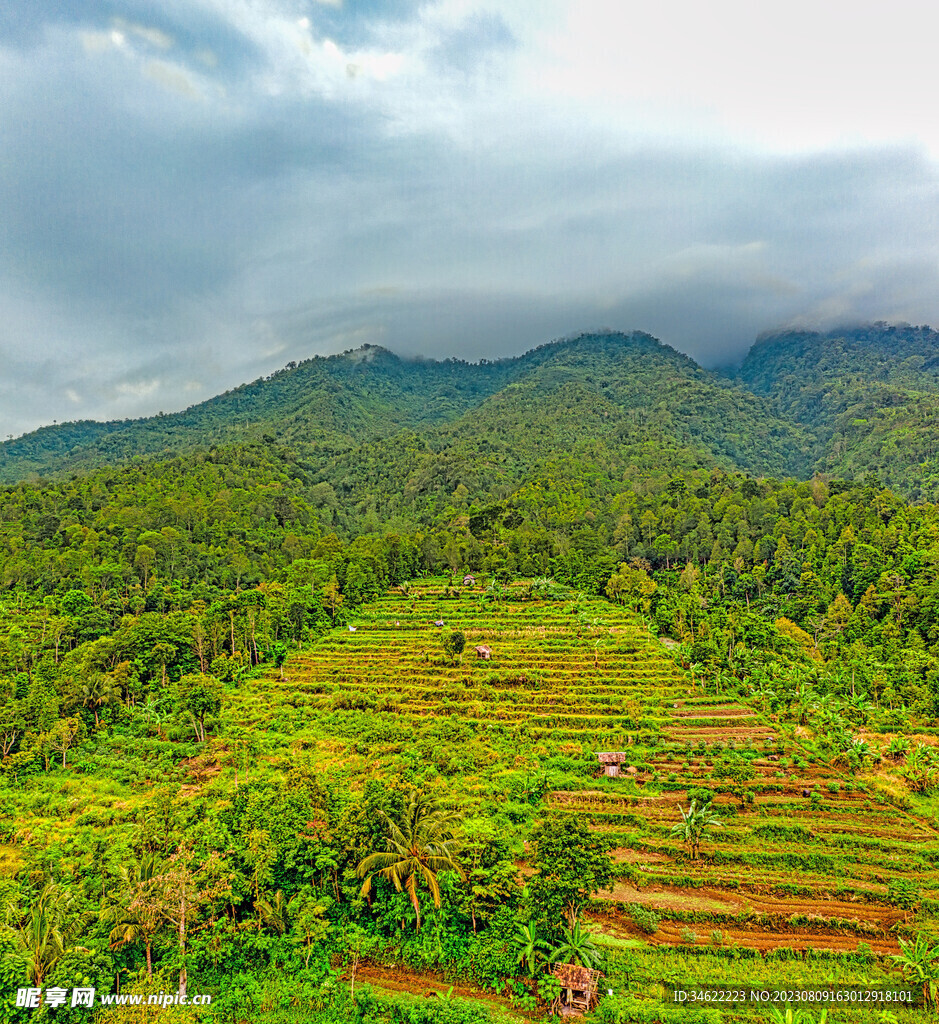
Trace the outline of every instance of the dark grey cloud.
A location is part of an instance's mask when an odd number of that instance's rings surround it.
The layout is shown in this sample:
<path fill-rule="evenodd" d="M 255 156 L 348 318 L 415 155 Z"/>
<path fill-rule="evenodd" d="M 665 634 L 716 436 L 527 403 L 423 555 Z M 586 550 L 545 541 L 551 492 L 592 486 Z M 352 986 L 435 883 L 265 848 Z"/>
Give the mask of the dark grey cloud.
<path fill-rule="evenodd" d="M 913 146 L 792 157 L 763 155 L 697 140 L 652 143 L 543 109 L 516 87 L 506 65 L 525 45 L 510 21 L 490 8 L 453 18 L 397 3 L 331 5 L 288 0 L 60 5 L 37 1 L 0 15 L 0 305 L 0 437 L 58 419 L 133 415 L 180 408 L 298 358 L 369 342 L 414 354 L 476 358 L 518 353 L 548 339 L 595 327 L 646 330 L 709 365 L 738 359 L 759 331 L 793 322 L 825 326 L 856 318 L 939 322 L 939 179 L 935 165 Z"/>

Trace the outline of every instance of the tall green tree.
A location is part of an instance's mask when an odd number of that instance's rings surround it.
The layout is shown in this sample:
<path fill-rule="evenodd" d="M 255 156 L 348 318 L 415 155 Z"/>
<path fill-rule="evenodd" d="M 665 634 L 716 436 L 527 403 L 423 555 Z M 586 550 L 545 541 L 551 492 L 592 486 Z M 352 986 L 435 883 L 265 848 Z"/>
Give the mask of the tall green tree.
<path fill-rule="evenodd" d="M 206 738 L 205 720 L 210 715 L 217 715 L 222 707 L 224 695 L 224 687 L 221 681 L 212 676 L 201 673 L 189 673 L 182 676 L 174 687 L 174 703 L 178 711 L 189 718 L 198 741 L 204 742 Z"/>
<path fill-rule="evenodd" d="M 145 949 L 147 973 L 148 978 L 153 978 L 152 950 L 154 939 L 163 923 L 161 916 L 153 912 L 153 907 L 147 904 L 136 905 L 138 896 L 144 891 L 157 872 L 157 858 L 152 854 L 146 854 L 137 862 L 121 865 L 119 871 L 121 881 L 117 901 L 101 908 L 100 917 L 102 922 L 112 926 L 109 935 L 110 948 L 117 949 L 127 945 L 143 942 Z"/>
<path fill-rule="evenodd" d="M 45 886 L 13 929 L 15 940 L 26 964 L 29 980 L 37 987 L 41 987 L 45 978 L 71 947 L 71 941 L 80 928 L 80 919 L 75 912 L 73 894 L 57 884 L 49 882 Z"/>
<path fill-rule="evenodd" d="M 418 886 L 422 881 L 430 891 L 435 907 L 441 905 L 438 875 L 441 871 L 454 871 L 465 880 L 465 874 L 457 859 L 457 845 L 453 834 L 459 823 L 457 815 L 425 794 L 413 790 L 399 822 L 382 812 L 386 827 L 385 850 L 371 853 L 357 867 L 358 876 L 366 878 L 360 893 L 367 895 L 371 890 L 373 878 L 376 874 L 390 881 L 398 892 L 406 891 L 416 914 L 416 929 L 420 930 L 421 920 Z"/>
<path fill-rule="evenodd" d="M 531 898 L 548 928 L 554 928 L 563 917 L 569 929 L 573 928 L 583 907 L 596 892 L 612 885 L 614 877 L 609 841 L 595 832 L 578 816 L 570 814 L 551 815 L 532 833 L 531 842 L 534 852 L 530 864 L 538 871 L 530 884 Z"/>

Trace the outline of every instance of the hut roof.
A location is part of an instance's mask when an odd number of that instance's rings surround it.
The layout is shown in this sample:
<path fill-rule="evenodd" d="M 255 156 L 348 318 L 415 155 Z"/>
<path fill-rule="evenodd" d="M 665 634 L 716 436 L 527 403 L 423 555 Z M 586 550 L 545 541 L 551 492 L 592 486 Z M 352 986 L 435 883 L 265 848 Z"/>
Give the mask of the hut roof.
<path fill-rule="evenodd" d="M 552 972 L 564 988 L 586 992 L 594 992 L 601 975 L 599 971 L 580 966 L 567 963 L 555 964 Z"/>
<path fill-rule="evenodd" d="M 602 764 L 623 764 L 627 759 L 627 754 L 624 752 L 597 752 L 598 761 Z"/>
<path fill-rule="evenodd" d="M 485 645 L 480 645 L 475 647 L 475 652 L 490 652 L 491 649 Z"/>

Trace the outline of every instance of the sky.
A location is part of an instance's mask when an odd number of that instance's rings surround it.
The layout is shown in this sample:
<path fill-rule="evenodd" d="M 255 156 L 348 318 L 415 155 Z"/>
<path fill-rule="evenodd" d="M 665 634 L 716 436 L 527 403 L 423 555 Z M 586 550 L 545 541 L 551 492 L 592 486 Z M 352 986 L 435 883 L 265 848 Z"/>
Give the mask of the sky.
<path fill-rule="evenodd" d="M 595 328 L 647 331 L 709 366 L 738 361 L 760 331 L 786 326 L 825 327 L 875 319 L 939 325 L 939 128 L 934 108 L 934 13 L 920 0 L 887 3 L 585 0 L 361 0 L 5 0 L 0 7 L 0 438 L 65 420 L 123 418 L 181 409 L 296 360 L 372 343 L 409 355 L 474 359 L 517 354 L 548 340 Z"/>

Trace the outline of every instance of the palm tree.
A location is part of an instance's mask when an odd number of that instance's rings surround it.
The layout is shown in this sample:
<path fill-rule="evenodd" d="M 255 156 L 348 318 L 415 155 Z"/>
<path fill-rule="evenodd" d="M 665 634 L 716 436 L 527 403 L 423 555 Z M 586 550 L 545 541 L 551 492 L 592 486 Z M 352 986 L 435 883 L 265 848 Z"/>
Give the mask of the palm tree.
<path fill-rule="evenodd" d="M 103 673 L 96 672 L 82 680 L 80 688 L 80 695 L 82 699 L 82 706 L 92 709 L 95 717 L 96 728 L 100 726 L 100 720 L 99 713 L 102 708 L 115 702 L 118 696 L 118 688 L 113 678 Z"/>
<path fill-rule="evenodd" d="M 582 928 L 579 922 L 575 922 L 572 929 L 563 931 L 563 938 L 561 944 L 552 951 L 549 962 L 563 962 L 580 965 L 589 968 L 595 968 L 599 961 L 600 954 L 589 932 Z"/>
<path fill-rule="evenodd" d="M 518 950 L 517 963 L 525 967 L 529 975 L 533 976 L 540 960 L 545 959 L 544 954 L 550 951 L 549 943 L 539 936 L 535 921 L 525 924 L 518 924 L 516 933 L 513 937 L 513 942 Z"/>
<path fill-rule="evenodd" d="M 286 901 L 282 890 L 278 889 L 271 900 L 260 898 L 256 899 L 254 904 L 262 924 L 281 936 L 286 932 L 288 923 L 288 914 L 293 900 Z"/>
<path fill-rule="evenodd" d="M 145 909 L 129 910 L 129 905 L 135 901 L 138 894 L 156 875 L 157 861 L 155 855 L 147 854 L 139 862 L 121 866 L 119 871 L 123 884 L 122 900 L 101 909 L 100 918 L 104 923 L 113 925 L 109 934 L 110 949 L 118 949 L 125 945 L 144 941 L 148 978 L 152 979 L 152 947 L 155 935 L 163 922 Z"/>
<path fill-rule="evenodd" d="M 936 1006 L 939 992 L 939 944 L 932 946 L 924 933 L 919 933 L 913 942 L 900 939 L 901 953 L 890 957 L 900 970 L 906 982 L 921 985 L 926 1007 Z"/>
<path fill-rule="evenodd" d="M 14 928 L 14 937 L 26 963 L 29 980 L 39 987 L 55 965 L 69 949 L 69 940 L 80 924 L 80 919 L 70 915 L 73 901 L 71 893 L 54 883 L 47 883 L 18 926 Z"/>
<path fill-rule="evenodd" d="M 692 854 L 692 861 L 698 859 L 698 854 L 701 841 L 709 836 L 712 829 L 723 828 L 723 823 L 719 816 L 713 811 L 711 800 L 698 807 L 697 799 L 693 798 L 687 812 L 679 806 L 682 821 L 673 826 L 670 834 L 690 846 Z"/>
<path fill-rule="evenodd" d="M 416 915 L 416 930 L 420 929 L 421 918 L 417 887 L 422 878 L 430 890 L 436 907 L 440 907 L 440 894 L 437 875 L 442 870 L 453 870 L 465 880 L 465 873 L 456 860 L 456 844 L 452 834 L 459 821 L 452 811 L 446 809 L 426 795 L 415 790 L 411 794 L 400 824 L 381 811 L 387 827 L 386 851 L 370 853 L 358 864 L 357 874 L 365 879 L 361 892 L 363 896 L 370 892 L 373 876 L 377 874 L 391 881 L 397 892 L 407 891 Z"/>

